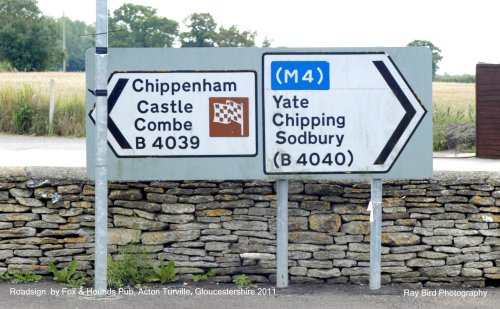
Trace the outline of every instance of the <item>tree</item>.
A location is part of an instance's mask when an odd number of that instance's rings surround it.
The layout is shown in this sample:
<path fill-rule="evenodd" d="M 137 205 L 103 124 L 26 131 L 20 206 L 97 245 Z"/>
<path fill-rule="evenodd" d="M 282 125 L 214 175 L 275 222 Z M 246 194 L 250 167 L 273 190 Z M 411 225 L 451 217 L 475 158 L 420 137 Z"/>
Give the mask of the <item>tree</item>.
<path fill-rule="evenodd" d="M 266 36 L 263 41 L 262 43 L 262 47 L 270 47 L 273 41 L 274 40 L 270 39 Z"/>
<path fill-rule="evenodd" d="M 251 47 L 255 46 L 255 38 L 257 34 L 256 32 L 246 31 L 242 32 L 238 31 L 237 27 L 233 25 L 227 29 L 221 25 L 216 38 L 216 43 L 218 47 Z"/>
<path fill-rule="evenodd" d="M 73 21 L 67 17 L 63 17 L 58 20 L 59 27 L 62 28 L 62 23 L 65 22 L 66 44 L 66 49 L 67 71 L 85 71 L 85 51 L 89 48 L 95 46 L 95 26 L 87 25 L 85 22 L 77 20 Z M 62 44 L 59 39 L 58 44 Z"/>
<path fill-rule="evenodd" d="M 182 47 L 214 47 L 217 40 L 217 35 L 216 31 L 217 25 L 210 13 L 193 13 L 184 20 L 184 24 L 188 27 L 189 31 L 187 32 L 181 32 L 180 37 Z"/>
<path fill-rule="evenodd" d="M 61 46 L 53 44 L 58 39 L 59 33 L 55 19 L 43 16 L 40 11 L 35 0 L 0 0 L 0 59 L 9 62 L 15 68 L 20 71 L 34 71 L 45 70 L 52 67 L 56 63 L 62 61 L 63 54 Z"/>
<path fill-rule="evenodd" d="M 178 22 L 162 17 L 157 16 L 157 10 L 151 7 L 126 3 L 113 12 L 113 16 L 109 17 L 109 45 L 112 47 L 171 47 L 178 35 Z"/>
<path fill-rule="evenodd" d="M 223 26 L 219 27 L 210 13 L 193 13 L 184 20 L 184 23 L 189 30 L 180 34 L 180 38 L 182 47 L 251 47 L 255 46 L 255 37 L 257 36 L 257 32 L 248 30 L 244 31 L 239 31 L 235 25 L 231 26 L 227 28 Z M 270 41 L 266 39 L 265 43 L 270 43 Z"/>
<path fill-rule="evenodd" d="M 407 44 L 407 46 L 418 47 L 426 47 L 430 49 L 432 53 L 432 71 L 433 77 L 436 76 L 436 73 L 439 67 L 438 64 L 442 59 L 443 58 L 440 54 L 441 50 L 439 48 L 429 41 L 421 40 L 415 40 Z"/>

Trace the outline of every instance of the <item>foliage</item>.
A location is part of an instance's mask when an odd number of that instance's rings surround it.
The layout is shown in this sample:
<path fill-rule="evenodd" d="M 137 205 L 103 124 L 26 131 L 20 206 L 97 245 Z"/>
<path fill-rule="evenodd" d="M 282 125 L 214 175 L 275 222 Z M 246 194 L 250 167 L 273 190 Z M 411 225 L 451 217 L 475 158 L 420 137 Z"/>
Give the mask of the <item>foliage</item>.
<path fill-rule="evenodd" d="M 214 20 L 211 14 L 207 13 L 193 13 L 184 20 L 184 24 L 190 30 L 187 32 L 181 32 L 180 37 L 182 47 L 214 47 L 217 40 L 217 34 L 216 32 L 217 24 Z"/>
<path fill-rule="evenodd" d="M 29 271 L 23 273 L 19 270 L 15 269 L 11 273 L 7 272 L 3 273 L 0 277 L 0 280 L 5 281 L 16 284 L 19 283 L 33 283 L 37 282 L 41 280 L 41 275 L 34 274 Z"/>
<path fill-rule="evenodd" d="M 193 280 L 194 282 L 198 282 L 215 276 L 216 275 L 216 271 L 213 269 L 209 269 L 206 273 L 202 274 L 198 274 L 194 276 Z"/>
<path fill-rule="evenodd" d="M 257 32 L 248 30 L 244 31 L 239 31 L 237 27 L 234 25 L 227 28 L 223 26 L 218 26 L 214 19 L 210 13 L 193 13 L 184 20 L 184 24 L 189 30 L 180 34 L 180 40 L 183 47 L 251 47 L 255 46 L 255 37 L 257 36 Z M 263 44 L 268 44 L 270 47 L 271 41 L 266 38 Z"/>
<path fill-rule="evenodd" d="M 41 275 L 34 274 L 29 271 L 23 273 L 19 270 L 15 270 L 11 273 L 13 278 L 9 281 L 12 283 L 32 283 L 37 282 L 41 280 Z"/>
<path fill-rule="evenodd" d="M 446 82 L 465 83 L 475 83 L 475 75 L 467 74 L 457 75 L 453 75 L 446 74 L 442 75 L 437 75 L 434 77 L 434 81 L 441 82 Z"/>
<path fill-rule="evenodd" d="M 271 45 L 273 41 L 273 40 L 269 38 L 266 36 L 263 41 L 262 43 L 262 47 L 271 47 Z"/>
<path fill-rule="evenodd" d="M 137 245 L 129 245 L 119 250 L 120 256 L 114 258 L 117 259 L 108 258 L 107 278 L 109 287 L 116 289 L 128 286 L 135 286 L 139 285 L 145 281 L 145 278 L 153 277 L 151 264 L 148 260 L 148 252 L 144 249 Z"/>
<path fill-rule="evenodd" d="M 24 133 L 28 131 L 31 127 L 32 123 L 33 107 L 32 101 L 34 97 L 32 88 L 28 86 L 24 86 L 21 90 L 17 92 L 15 98 L 17 103 L 14 107 L 12 117 L 12 121 L 15 127 L 15 133 Z"/>
<path fill-rule="evenodd" d="M 66 71 L 85 71 L 85 51 L 95 45 L 95 41 L 94 37 L 95 29 L 94 25 L 87 25 L 85 22 L 77 20 L 73 21 L 65 16 L 57 20 L 58 29 L 62 29 L 64 23 L 66 43 L 66 51 L 65 55 L 66 61 Z M 58 70 L 62 67 L 60 62 L 52 69 Z M 61 39 L 57 40 L 56 44 L 62 44 Z"/>
<path fill-rule="evenodd" d="M 72 260 L 68 265 L 64 267 L 60 270 L 58 270 L 54 263 L 50 263 L 48 266 L 49 271 L 53 273 L 54 277 L 53 276 L 54 280 L 59 282 L 66 283 L 73 288 L 77 288 L 85 284 L 86 280 L 85 272 L 77 271 L 77 260 Z"/>
<path fill-rule="evenodd" d="M 8 271 L 5 271 L 4 273 L 0 275 L 0 280 L 3 281 L 10 281 L 10 277 L 11 277 Z"/>
<path fill-rule="evenodd" d="M 43 16 L 37 5 L 36 0 L 0 0 L 0 19 L 2 22 L 0 29 L 0 60 L 8 61 L 16 69 L 20 71 L 36 71 L 45 70 L 49 68 L 55 63 L 61 60 L 63 56 L 61 46 L 54 43 L 59 35 L 57 29 L 55 20 L 51 18 Z"/>
<path fill-rule="evenodd" d="M 445 150 L 464 151 L 473 151 L 473 143 L 470 131 L 474 126 L 476 116 L 475 103 L 475 84 L 469 83 L 433 82 L 433 131 L 434 135 L 433 144 L 435 151 Z"/>
<path fill-rule="evenodd" d="M 258 285 L 252 283 L 250 279 L 247 275 L 243 274 L 241 274 L 236 276 L 235 276 L 233 281 L 238 287 L 239 288 L 247 288 L 249 287 L 254 288 Z"/>
<path fill-rule="evenodd" d="M 226 29 L 226 28 L 222 26 L 219 29 L 216 42 L 218 47 L 250 47 L 255 46 L 255 38 L 257 34 L 256 32 L 246 31 L 240 32 L 234 25 Z"/>
<path fill-rule="evenodd" d="M 170 259 L 167 265 L 168 266 L 165 266 L 163 260 L 160 261 L 160 267 L 153 267 L 153 275 L 148 278 L 147 279 L 148 282 L 156 282 L 158 281 L 164 284 L 165 283 L 177 280 L 177 274 L 178 270 L 176 269 L 174 261 Z"/>
<path fill-rule="evenodd" d="M 437 71 L 439 67 L 438 64 L 442 59 L 443 58 L 440 53 L 441 51 L 438 47 L 433 44 L 432 42 L 424 40 L 415 40 L 407 44 L 407 46 L 420 47 L 426 47 L 430 49 L 432 53 L 432 71 L 433 77 L 435 76 Z"/>
<path fill-rule="evenodd" d="M 67 136 L 85 136 L 85 110 L 84 83 L 83 74 L 69 73 L 28 73 L 0 73 L 0 111 L 0 132 L 42 135 L 48 133 L 49 109 L 49 79 L 56 79 L 56 95 L 53 125 L 53 134 Z"/>
<path fill-rule="evenodd" d="M 20 88 L 15 90 L 6 86 L 3 90 L 7 90 L 0 98 L 0 106 L 5 106 L 4 113 L 2 117 L 6 117 L 10 116 L 11 127 L 12 133 L 23 134 L 29 133 L 39 135 L 47 133 L 48 127 L 48 103 L 44 105 L 36 94 L 32 86 L 28 85 L 24 85 Z M 0 120 L 1 127 L 4 127 L 6 121 Z M 9 98 L 13 99 L 9 105 Z"/>
<path fill-rule="evenodd" d="M 9 61 L 5 60 L 0 60 L 0 72 L 11 72 L 15 71 L 15 69 Z"/>
<path fill-rule="evenodd" d="M 0 19 L 2 23 L 0 27 L 0 72 L 9 71 L 27 71 L 62 70 L 63 61 L 66 60 L 66 71 L 85 71 L 85 51 L 93 46 L 95 41 L 95 26 L 78 20 L 72 20 L 66 17 L 54 18 L 43 15 L 37 5 L 37 0 L 0 0 Z M 109 47 L 171 47 L 179 43 L 183 47 L 248 47 L 255 46 L 255 39 L 258 33 L 249 30 L 241 31 L 234 25 L 229 27 L 218 26 L 213 17 L 208 13 L 194 13 L 188 16 L 184 21 L 188 31 L 179 33 L 179 22 L 158 15 L 155 8 L 147 6 L 125 3 L 109 15 Z M 273 41 L 266 37 L 262 43 L 263 47 L 269 47 Z M 63 27 L 65 35 L 65 51 L 62 42 Z"/>
<path fill-rule="evenodd" d="M 434 151 L 449 150 L 451 149 L 447 149 L 448 140 L 448 133 L 452 125 L 461 124 L 473 123 L 475 120 L 475 109 L 471 106 L 465 111 L 453 109 L 451 106 L 443 107 L 434 104 L 433 109 L 433 147 Z M 472 150 L 465 140 L 458 146 L 459 149 L 453 149 L 451 150 L 466 151 Z"/>
<path fill-rule="evenodd" d="M 66 136 L 75 136 L 80 137 L 85 136 L 85 105 L 83 96 L 72 95 L 68 95 L 55 104 L 53 131 L 56 135 Z"/>
<path fill-rule="evenodd" d="M 171 47 L 178 35 L 178 22 L 162 17 L 157 16 L 157 10 L 151 7 L 133 4 L 129 3 L 125 3 L 113 12 L 113 16 L 109 17 L 109 27 L 111 31 L 109 38 L 111 47 Z"/>

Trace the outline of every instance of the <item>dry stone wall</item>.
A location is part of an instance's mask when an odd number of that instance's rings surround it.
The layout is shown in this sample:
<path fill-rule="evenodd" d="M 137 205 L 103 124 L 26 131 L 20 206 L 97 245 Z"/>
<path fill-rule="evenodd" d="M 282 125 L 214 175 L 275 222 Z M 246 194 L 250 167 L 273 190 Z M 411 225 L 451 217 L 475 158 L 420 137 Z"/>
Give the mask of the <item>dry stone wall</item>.
<path fill-rule="evenodd" d="M 217 271 L 216 281 L 231 282 L 233 276 L 245 273 L 255 282 L 273 282 L 275 278 L 276 256 L 276 208 L 274 183 L 263 181 L 151 181 L 147 182 L 111 182 L 109 186 L 109 252 L 116 258 L 120 247 L 138 243 L 156 263 L 162 259 L 174 259 L 182 278 L 188 279 L 211 268 Z M 382 269 L 382 284 L 401 283 L 410 287 L 456 285 L 476 287 L 499 283 L 500 275 L 500 173 L 439 173 L 430 179 L 386 181 L 383 188 Z M 0 272 L 10 269 L 24 269 L 47 275 L 47 265 L 52 261 L 61 268 L 73 259 L 77 259 L 80 268 L 92 273 L 94 248 L 94 185 L 80 169 L 44 169 L 2 168 L 0 172 Z M 291 283 L 366 283 L 369 279 L 369 215 L 366 209 L 370 194 L 370 183 L 346 181 L 291 181 L 289 187 L 289 270 Z"/>

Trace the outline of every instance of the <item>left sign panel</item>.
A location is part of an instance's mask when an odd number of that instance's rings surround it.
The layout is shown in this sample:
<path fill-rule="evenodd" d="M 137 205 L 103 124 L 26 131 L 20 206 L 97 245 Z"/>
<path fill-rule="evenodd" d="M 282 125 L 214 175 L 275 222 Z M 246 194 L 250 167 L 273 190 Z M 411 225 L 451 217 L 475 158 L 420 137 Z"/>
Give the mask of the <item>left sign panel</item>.
<path fill-rule="evenodd" d="M 256 99 L 257 79 L 255 71 L 246 70 L 230 71 L 194 71 L 184 70 L 158 72 L 146 71 L 112 72 L 108 82 L 108 143 L 117 157 L 224 157 L 257 156 Z M 91 121 L 95 120 L 95 108 L 89 114 Z"/>

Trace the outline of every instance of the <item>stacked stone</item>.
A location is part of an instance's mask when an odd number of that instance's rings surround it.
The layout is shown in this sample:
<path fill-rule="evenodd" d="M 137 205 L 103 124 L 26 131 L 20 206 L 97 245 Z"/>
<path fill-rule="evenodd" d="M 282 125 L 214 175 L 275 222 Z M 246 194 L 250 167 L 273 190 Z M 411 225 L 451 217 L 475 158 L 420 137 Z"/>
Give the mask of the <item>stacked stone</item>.
<path fill-rule="evenodd" d="M 188 279 L 211 268 L 216 270 L 216 281 L 229 282 L 238 274 L 248 274 L 253 282 L 274 282 L 276 265 L 276 208 L 274 183 L 262 181 L 152 181 L 148 182 L 112 182 L 109 186 L 109 253 L 118 258 L 121 249 L 130 244 L 138 244 L 154 264 L 162 260 L 174 259 L 182 279 Z M 457 285 L 476 287 L 500 281 L 500 174 L 476 175 L 443 173 L 426 180 L 385 181 L 383 191 L 382 264 L 382 283 L 400 283 L 410 287 Z M 0 171 L 0 272 L 9 269 L 23 269 L 47 274 L 47 265 L 53 262 L 61 268 L 75 258 L 81 268 L 91 273 L 94 250 L 94 182 L 82 177 L 75 179 L 30 178 L 21 170 Z M 365 283 L 369 282 L 370 221 L 366 208 L 370 198 L 370 187 L 368 182 L 312 181 L 291 181 L 289 187 L 289 270 L 291 283 Z"/>
<path fill-rule="evenodd" d="M 50 179 L 35 180 L 28 178 L 24 169 L 14 168 L 0 170 L 0 272 L 13 269 L 19 269 L 44 274 L 48 273 L 47 265 L 51 263 L 62 264 L 67 263 L 74 259 L 78 259 L 80 269 L 91 269 L 92 254 L 87 254 L 87 250 L 93 247 L 93 218 L 92 197 L 83 195 L 82 187 L 91 181 L 79 179 Z"/>

